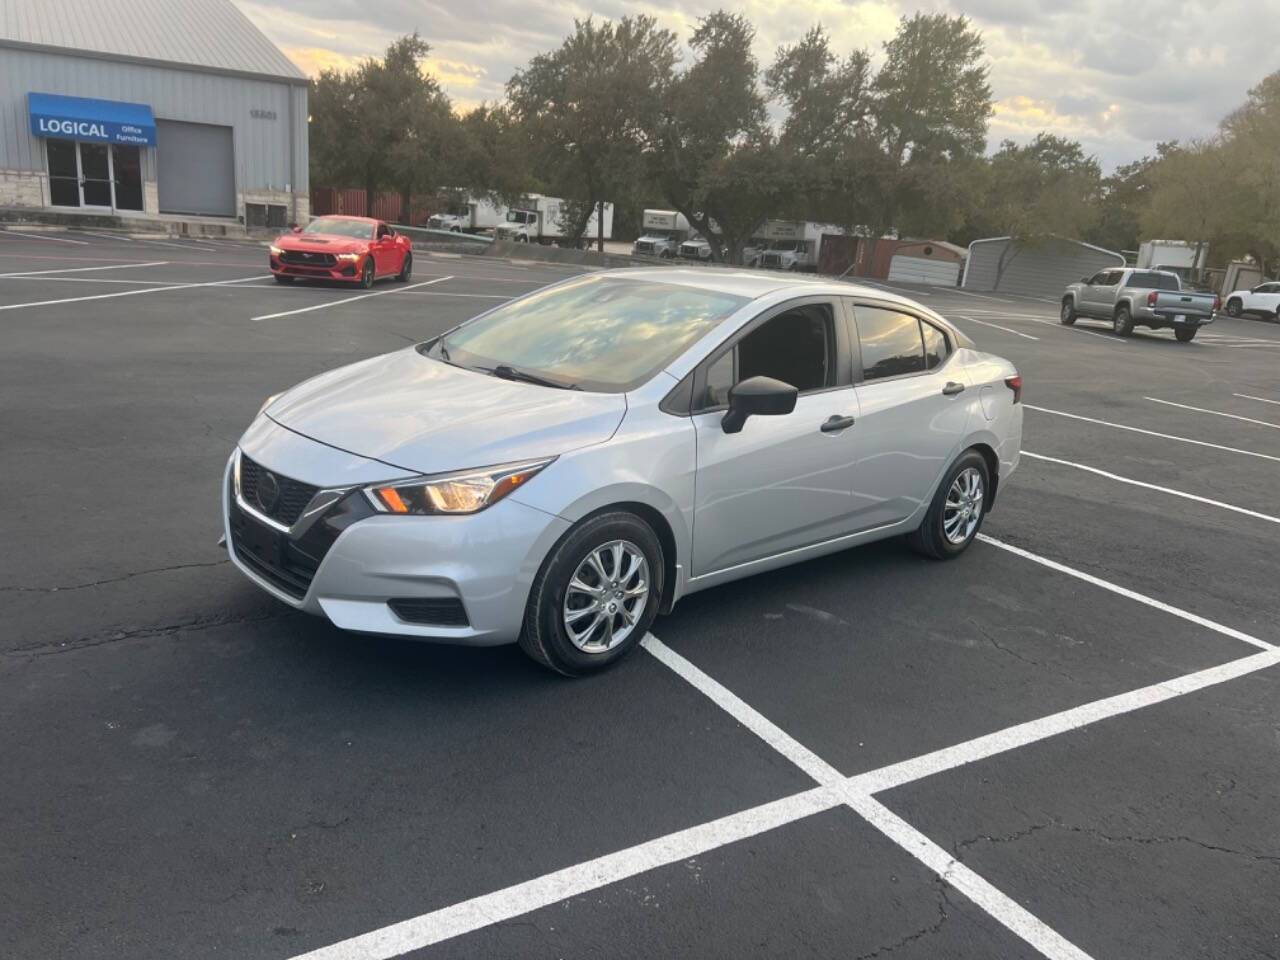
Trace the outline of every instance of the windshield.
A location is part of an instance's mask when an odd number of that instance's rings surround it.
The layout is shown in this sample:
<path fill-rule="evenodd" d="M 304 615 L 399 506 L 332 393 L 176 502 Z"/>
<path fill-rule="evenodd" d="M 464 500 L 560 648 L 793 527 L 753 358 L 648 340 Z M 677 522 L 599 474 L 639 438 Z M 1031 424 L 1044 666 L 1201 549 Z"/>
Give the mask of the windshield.
<path fill-rule="evenodd" d="M 341 218 L 319 218 L 310 222 L 303 230 L 302 234 L 321 234 L 336 235 L 362 239 L 373 239 L 374 224 L 366 221 Z"/>
<path fill-rule="evenodd" d="M 1178 278 L 1167 273 L 1134 271 L 1130 276 L 1127 286 L 1140 289 L 1175 291 L 1180 289 Z"/>
<path fill-rule="evenodd" d="M 560 383 L 602 392 L 623 392 L 642 384 L 749 299 L 724 293 L 625 277 L 591 276 L 570 281 L 504 305 L 455 329 L 429 348 L 428 355 L 464 367 L 490 371 L 501 364 Z"/>

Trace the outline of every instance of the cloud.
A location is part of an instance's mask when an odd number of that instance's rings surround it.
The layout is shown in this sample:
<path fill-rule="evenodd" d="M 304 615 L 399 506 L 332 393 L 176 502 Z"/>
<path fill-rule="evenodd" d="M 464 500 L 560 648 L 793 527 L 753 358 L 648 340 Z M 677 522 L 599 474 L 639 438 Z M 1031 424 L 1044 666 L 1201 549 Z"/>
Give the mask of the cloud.
<path fill-rule="evenodd" d="M 729 6 L 747 15 L 757 29 L 756 55 L 767 66 L 779 46 L 796 41 L 811 24 L 820 23 L 830 32 L 837 52 L 866 48 L 877 65 L 900 17 L 920 9 L 968 15 L 985 40 L 996 112 L 991 123 L 990 146 L 1007 137 L 1023 142 L 1043 130 L 1079 139 L 1108 169 L 1154 151 L 1156 141 L 1211 135 L 1217 124 L 1276 63 L 1273 37 L 1263 28 L 1257 0 L 1129 0 L 1121 10 L 1105 0 L 810 0 L 800 4 L 744 0 Z M 363 57 L 380 55 L 395 37 L 417 30 L 433 48 L 426 66 L 461 108 L 503 98 L 506 80 L 533 56 L 555 48 L 573 28 L 574 18 L 617 19 L 625 15 L 650 14 L 685 42 L 700 16 L 725 5 L 722 0 L 382 0 L 375 4 L 346 0 L 236 0 L 241 9 L 307 73 L 353 64 Z"/>

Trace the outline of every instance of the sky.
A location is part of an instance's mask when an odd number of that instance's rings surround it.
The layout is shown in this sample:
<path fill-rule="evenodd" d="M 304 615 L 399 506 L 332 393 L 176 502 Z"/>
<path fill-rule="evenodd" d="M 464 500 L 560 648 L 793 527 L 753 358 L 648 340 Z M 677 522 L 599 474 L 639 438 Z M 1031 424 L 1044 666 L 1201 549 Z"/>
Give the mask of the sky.
<path fill-rule="evenodd" d="M 579 18 L 613 19 L 647 12 L 686 42 L 699 16 L 721 7 L 745 14 L 757 29 L 756 53 L 763 67 L 771 62 L 778 47 L 798 40 L 809 26 L 819 23 L 827 29 L 838 55 L 859 47 L 870 51 L 877 66 L 901 16 L 920 10 L 967 15 L 984 36 L 995 110 L 989 129 L 989 151 L 1007 137 L 1023 143 L 1042 130 L 1079 140 L 1109 173 L 1115 166 L 1153 153 L 1157 141 L 1206 137 L 1267 73 L 1280 68 L 1280 57 L 1270 25 L 1280 13 L 1280 0 L 1130 0 L 1122 5 L 1105 0 L 806 0 L 795 2 L 676 0 L 595 0 L 375 0 L 235 0 L 240 9 L 307 74 L 327 67 L 347 68 L 366 56 L 380 56 L 395 37 L 417 30 L 433 49 L 426 65 L 461 110 L 503 97 L 505 81 L 534 55 L 557 48 Z"/>

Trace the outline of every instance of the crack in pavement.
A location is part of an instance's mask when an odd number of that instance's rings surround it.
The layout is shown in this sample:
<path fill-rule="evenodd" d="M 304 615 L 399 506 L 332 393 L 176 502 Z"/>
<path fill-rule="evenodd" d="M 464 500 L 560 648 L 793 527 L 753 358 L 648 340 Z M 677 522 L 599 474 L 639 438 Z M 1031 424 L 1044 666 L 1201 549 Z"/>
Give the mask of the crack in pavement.
<path fill-rule="evenodd" d="M 228 559 L 224 558 L 216 561 L 194 562 L 177 564 L 126 573 L 122 575 L 84 583 L 46 587 L 32 586 L 10 586 L 0 587 L 0 592 L 51 593 L 72 591 L 121 582 L 140 577 L 178 570 L 219 566 L 228 563 Z"/>
<path fill-rule="evenodd" d="M 1023 662 L 1051 671 L 1076 684 L 1080 684 L 1080 680 L 1059 666 L 1030 658 L 998 642 L 975 618 L 966 617 L 965 621 L 971 625 L 993 648 Z"/>
<path fill-rule="evenodd" d="M 129 640 L 163 635 L 183 630 L 201 630 L 230 625 L 266 622 L 287 619 L 296 615 L 296 611 L 288 610 L 283 612 L 266 613 L 253 616 L 232 616 L 198 617 L 176 623 L 138 628 L 130 630 L 119 630 L 106 634 L 62 641 L 36 643 L 0 652 L 0 657 L 9 658 L 50 656 Z"/>
<path fill-rule="evenodd" d="M 953 842 L 952 851 L 957 860 L 962 860 L 961 850 L 979 842 L 998 843 L 1015 842 L 1042 830 L 1053 829 L 1092 836 L 1109 843 L 1134 843 L 1144 845 L 1187 843 L 1209 851 L 1228 854 L 1266 863 L 1280 865 L 1280 855 L 1259 854 L 1214 844 L 1183 835 L 1162 835 L 1148 836 L 1108 834 L 1096 828 L 1069 825 L 1051 820 L 1005 836 L 996 837 L 981 835 L 968 839 Z"/>
<path fill-rule="evenodd" d="M 877 947 L 871 952 L 858 955 L 854 960 L 870 960 L 892 952 L 900 948 L 925 937 L 937 933 L 950 917 L 949 908 L 954 909 L 948 896 L 945 884 L 941 877 L 936 876 L 932 879 L 939 891 L 939 902 L 937 906 L 939 917 L 937 922 L 914 931 L 891 943 Z"/>

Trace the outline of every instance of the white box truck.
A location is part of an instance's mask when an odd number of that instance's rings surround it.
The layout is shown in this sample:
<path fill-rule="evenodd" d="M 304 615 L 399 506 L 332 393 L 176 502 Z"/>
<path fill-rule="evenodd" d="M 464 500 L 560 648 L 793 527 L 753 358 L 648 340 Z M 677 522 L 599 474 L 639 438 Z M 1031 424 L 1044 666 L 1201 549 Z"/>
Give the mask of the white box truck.
<path fill-rule="evenodd" d="M 1141 243 L 1136 264 L 1138 268 L 1151 269 L 1176 273 L 1185 284 L 1202 274 L 1207 263 L 1208 253 L 1208 243 L 1200 244 L 1197 256 L 1197 243 L 1180 240 L 1152 240 Z"/>
<path fill-rule="evenodd" d="M 647 209 L 642 212 L 642 235 L 633 242 L 632 255 L 651 256 L 668 259 L 678 256 L 680 245 L 690 233 L 690 226 L 683 214 L 675 211 Z"/>
<path fill-rule="evenodd" d="M 560 241 L 566 236 L 568 215 L 566 200 L 540 195 L 531 195 L 524 198 L 505 213 L 505 221 L 496 228 L 495 235 L 497 239 L 548 244 Z M 599 237 L 598 227 L 600 210 L 598 205 L 592 212 L 581 240 L 587 246 Z M 612 237 L 613 203 L 604 203 L 603 237 L 608 240 Z"/>
<path fill-rule="evenodd" d="M 761 232 L 762 238 L 768 241 L 768 246 L 760 256 L 760 265 L 767 269 L 816 272 L 818 266 L 822 236 L 826 234 L 843 234 L 843 230 L 832 225 L 809 221 L 794 221 L 768 220 Z"/>
<path fill-rule="evenodd" d="M 505 221 L 506 207 L 485 197 L 465 196 L 462 199 L 447 203 L 443 210 L 429 218 L 426 225 L 431 228 L 464 233 L 480 233 L 492 231 Z"/>

